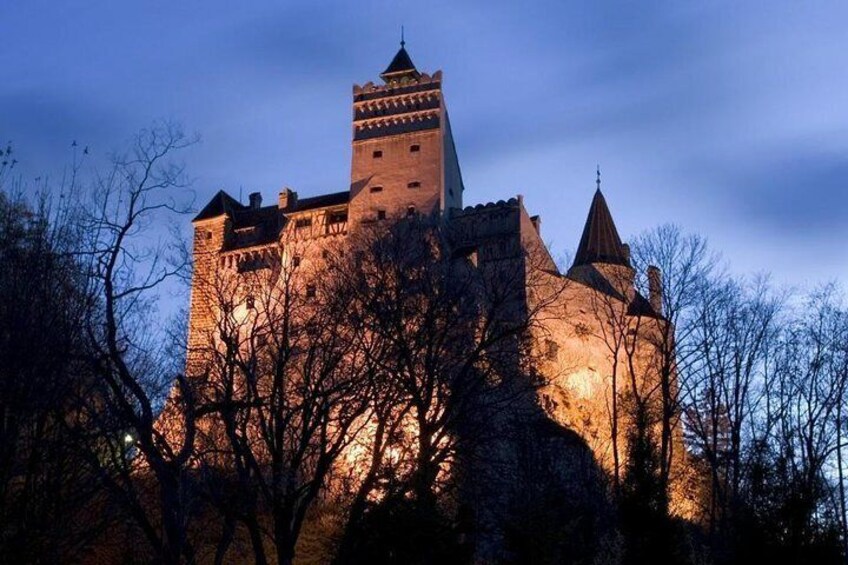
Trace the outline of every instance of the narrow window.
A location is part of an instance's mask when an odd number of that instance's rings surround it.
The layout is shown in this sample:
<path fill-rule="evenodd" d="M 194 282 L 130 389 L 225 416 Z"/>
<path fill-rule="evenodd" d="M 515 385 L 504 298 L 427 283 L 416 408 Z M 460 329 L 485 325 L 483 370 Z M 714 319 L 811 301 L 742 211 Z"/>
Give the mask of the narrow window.
<path fill-rule="evenodd" d="M 383 188 L 384 187 L 377 185 L 379 186 L 374 186 L 370 187 L 370 191 L 371 193 L 375 193 L 382 192 Z"/>
<path fill-rule="evenodd" d="M 414 144 L 410 146 L 410 152 L 419 152 L 420 150 L 420 145 L 416 144 Z"/>
<path fill-rule="evenodd" d="M 421 186 L 419 181 L 411 181 L 413 182 L 409 182 L 407 186 L 409 189 L 413 189 L 420 188 L 420 186 Z"/>
<path fill-rule="evenodd" d="M 559 347 L 555 341 L 551 340 L 545 340 L 545 355 L 547 359 L 552 361 L 557 359 Z"/>
<path fill-rule="evenodd" d="M 382 158 L 383 154 L 382 150 L 374 150 L 372 156 L 375 159 Z"/>
<path fill-rule="evenodd" d="M 347 221 L 347 211 L 341 211 L 339 212 L 334 212 L 330 214 L 329 221 L 330 224 L 334 224 L 343 223 Z"/>
<path fill-rule="evenodd" d="M 253 296 L 249 294 L 246 298 L 245 302 L 247 310 L 248 309 L 254 309 L 255 305 L 255 300 Z"/>
<path fill-rule="evenodd" d="M 300 266 L 301 262 L 301 257 L 299 256 L 294 256 L 292 260 L 292 264 L 295 268 Z"/>
<path fill-rule="evenodd" d="M 386 211 L 384 210 L 378 210 L 377 213 L 377 219 L 380 220 L 385 220 L 386 218 Z"/>
<path fill-rule="evenodd" d="M 322 249 L 322 258 L 324 259 L 328 259 L 330 255 L 328 250 L 324 249 L 323 251 Z"/>
<path fill-rule="evenodd" d="M 295 221 L 295 227 L 299 229 L 299 228 L 303 228 L 311 226 L 312 222 L 312 218 L 300 218 Z"/>
<path fill-rule="evenodd" d="M 205 238 L 208 240 L 212 238 L 212 233 L 211 231 L 207 231 L 205 234 Z"/>
<path fill-rule="evenodd" d="M 314 298 L 316 295 L 316 289 L 314 285 L 309 283 L 306 287 L 306 297 L 309 298 Z"/>

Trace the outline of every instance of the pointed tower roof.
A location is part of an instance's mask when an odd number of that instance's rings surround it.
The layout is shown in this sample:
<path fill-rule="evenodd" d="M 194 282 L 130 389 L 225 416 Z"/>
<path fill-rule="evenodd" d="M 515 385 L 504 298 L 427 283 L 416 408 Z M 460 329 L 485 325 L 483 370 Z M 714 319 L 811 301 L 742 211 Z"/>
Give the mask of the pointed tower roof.
<path fill-rule="evenodd" d="M 220 190 L 192 221 L 194 222 L 212 218 L 226 214 L 230 214 L 233 210 L 243 210 L 245 207 L 224 191 Z"/>
<path fill-rule="evenodd" d="M 400 48 L 386 69 L 380 76 L 387 83 L 393 80 L 398 80 L 405 77 L 414 78 L 418 78 L 420 74 L 415 67 L 409 55 L 405 49 L 405 42 L 402 38 Z"/>
<path fill-rule="evenodd" d="M 573 266 L 584 265 L 594 263 L 616 264 L 630 267 L 629 257 L 617 231 L 607 204 L 599 187 L 594 196 L 575 258 Z"/>

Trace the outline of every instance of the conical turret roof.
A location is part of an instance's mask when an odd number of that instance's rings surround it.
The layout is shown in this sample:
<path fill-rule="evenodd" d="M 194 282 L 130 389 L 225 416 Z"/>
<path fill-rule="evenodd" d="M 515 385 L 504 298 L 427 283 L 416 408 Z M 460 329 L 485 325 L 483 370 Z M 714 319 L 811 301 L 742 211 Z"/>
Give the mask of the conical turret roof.
<path fill-rule="evenodd" d="M 596 192 L 593 199 L 575 258 L 573 266 L 585 265 L 595 263 L 603 263 L 630 266 L 628 254 L 620 238 L 600 187 Z"/>
<path fill-rule="evenodd" d="M 420 75 L 405 48 L 403 41 L 399 50 L 383 73 L 380 76 L 387 82 L 394 79 L 398 79 L 406 76 L 414 78 Z"/>

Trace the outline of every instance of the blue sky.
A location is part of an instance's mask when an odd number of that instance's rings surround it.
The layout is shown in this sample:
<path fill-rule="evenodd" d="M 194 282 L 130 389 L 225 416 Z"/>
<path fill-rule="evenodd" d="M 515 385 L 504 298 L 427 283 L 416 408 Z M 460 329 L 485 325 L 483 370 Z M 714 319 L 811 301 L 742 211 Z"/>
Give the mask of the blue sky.
<path fill-rule="evenodd" d="M 396 52 L 400 25 L 406 26 L 407 48 L 420 71 L 443 70 L 445 92 L 466 186 L 466 205 L 523 194 L 530 213 L 541 213 L 543 234 L 556 254 L 575 248 L 593 192 L 595 164 L 601 163 L 604 191 L 624 239 L 669 220 L 704 235 L 739 274 L 770 270 L 779 284 L 802 285 L 848 277 L 848 5 L 837 2 L 487 2 L 344 2 L 100 1 L 74 2 L 27 0 L 0 6 L 0 141 L 12 140 L 24 179 L 60 171 L 70 160 L 70 141 L 90 146 L 93 155 L 105 155 L 155 119 L 175 119 L 203 139 L 184 156 L 200 208 L 221 187 L 235 195 L 260 190 L 268 201 L 286 184 L 304 196 L 345 189 L 349 181 L 351 84 L 374 80 Z"/>

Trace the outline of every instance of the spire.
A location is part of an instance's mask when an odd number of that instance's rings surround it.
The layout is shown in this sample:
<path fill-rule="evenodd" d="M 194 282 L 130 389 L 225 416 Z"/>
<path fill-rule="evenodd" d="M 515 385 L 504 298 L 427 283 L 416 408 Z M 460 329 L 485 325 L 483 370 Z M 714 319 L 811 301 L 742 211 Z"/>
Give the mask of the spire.
<path fill-rule="evenodd" d="M 402 26 L 401 34 L 400 49 L 394 57 L 387 68 L 380 75 L 386 83 L 405 78 L 418 78 L 420 74 L 415 67 L 410 57 L 405 48 L 404 32 Z"/>
<path fill-rule="evenodd" d="M 600 189 L 600 173 L 598 168 L 596 183 L 598 187 L 593 199 L 575 258 L 573 266 L 600 263 L 615 264 L 630 267 L 630 263 L 627 251 L 620 238 L 605 199 Z"/>

